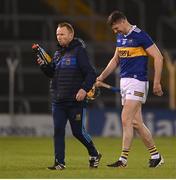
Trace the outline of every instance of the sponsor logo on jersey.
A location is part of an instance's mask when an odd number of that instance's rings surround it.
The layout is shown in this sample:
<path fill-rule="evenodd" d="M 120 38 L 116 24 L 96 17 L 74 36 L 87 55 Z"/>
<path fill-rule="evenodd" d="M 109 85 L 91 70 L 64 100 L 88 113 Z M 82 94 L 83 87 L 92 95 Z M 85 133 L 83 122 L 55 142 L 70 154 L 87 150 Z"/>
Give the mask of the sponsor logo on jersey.
<path fill-rule="evenodd" d="M 147 54 L 143 48 L 141 47 L 119 47 L 118 49 L 119 57 L 121 58 L 130 57 L 128 58 L 132 57 L 147 56 Z"/>

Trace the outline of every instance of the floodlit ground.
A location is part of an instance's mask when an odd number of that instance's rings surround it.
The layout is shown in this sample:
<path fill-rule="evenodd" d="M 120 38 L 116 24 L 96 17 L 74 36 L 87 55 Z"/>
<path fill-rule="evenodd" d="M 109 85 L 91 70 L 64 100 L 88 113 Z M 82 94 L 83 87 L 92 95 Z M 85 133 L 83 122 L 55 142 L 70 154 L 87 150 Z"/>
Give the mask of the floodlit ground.
<path fill-rule="evenodd" d="M 153 169 L 148 168 L 148 164 L 149 154 L 142 143 L 138 138 L 134 140 L 132 148 L 129 156 L 129 160 L 128 167 L 124 169 L 109 168 L 105 165 L 115 161 L 119 155 L 121 150 L 121 138 L 94 138 L 94 142 L 103 156 L 100 165 L 98 169 L 88 169 L 88 157 L 86 149 L 74 138 L 66 138 L 66 163 L 67 169 L 60 171 L 49 171 L 46 167 L 53 164 L 53 149 L 52 138 L 18 137 L 0 137 L 0 178 L 58 178 L 78 178 L 82 179 L 87 178 L 155 178 L 176 178 L 176 137 L 169 137 L 155 138 L 156 143 L 159 150 L 163 155 L 165 160 L 165 164 L 159 168 Z"/>

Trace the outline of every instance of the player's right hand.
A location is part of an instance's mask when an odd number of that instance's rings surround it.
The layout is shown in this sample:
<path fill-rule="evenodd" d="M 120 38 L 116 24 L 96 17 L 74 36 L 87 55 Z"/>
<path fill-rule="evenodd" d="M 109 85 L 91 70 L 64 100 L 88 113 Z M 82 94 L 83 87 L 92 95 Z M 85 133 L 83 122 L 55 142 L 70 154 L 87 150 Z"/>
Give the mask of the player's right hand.
<path fill-rule="evenodd" d="M 102 76 L 101 75 L 97 77 L 96 80 L 97 81 L 103 81 L 104 80 Z"/>
<path fill-rule="evenodd" d="M 96 87 L 101 87 L 102 86 L 101 83 L 103 81 L 96 80 L 95 84 L 93 85 Z"/>
<path fill-rule="evenodd" d="M 101 87 L 101 82 L 103 82 L 103 80 L 104 80 L 102 76 L 101 75 L 97 77 L 96 80 L 95 85 L 94 83 L 95 87 Z"/>

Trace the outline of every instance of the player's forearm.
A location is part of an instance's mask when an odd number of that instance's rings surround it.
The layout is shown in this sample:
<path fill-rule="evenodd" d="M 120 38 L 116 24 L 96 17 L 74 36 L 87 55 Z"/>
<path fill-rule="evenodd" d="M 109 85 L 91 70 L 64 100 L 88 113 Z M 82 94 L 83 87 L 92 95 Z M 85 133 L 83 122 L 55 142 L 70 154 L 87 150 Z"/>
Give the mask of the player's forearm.
<path fill-rule="evenodd" d="M 106 67 L 99 77 L 102 79 L 100 80 L 103 80 L 107 78 L 117 67 L 118 63 L 117 62 L 113 57 Z"/>
<path fill-rule="evenodd" d="M 154 83 L 160 83 L 161 79 L 162 70 L 163 66 L 163 57 L 161 56 L 162 57 L 158 57 L 154 59 L 154 67 L 155 71 L 154 76 Z"/>

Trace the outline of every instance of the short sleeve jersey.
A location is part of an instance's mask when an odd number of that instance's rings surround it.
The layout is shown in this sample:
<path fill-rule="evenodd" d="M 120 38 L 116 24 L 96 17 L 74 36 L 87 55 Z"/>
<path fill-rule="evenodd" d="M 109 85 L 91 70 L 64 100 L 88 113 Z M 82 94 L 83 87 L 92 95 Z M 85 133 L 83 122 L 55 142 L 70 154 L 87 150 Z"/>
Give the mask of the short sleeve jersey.
<path fill-rule="evenodd" d="M 145 32 L 141 30 L 137 27 L 133 26 L 129 33 L 126 35 L 119 33 L 117 36 L 117 40 L 116 47 L 118 48 L 118 52 L 120 63 L 120 77 L 122 78 L 126 77 L 133 78 L 143 81 L 147 81 L 147 74 L 148 58 L 147 54 L 145 50 L 149 47 L 154 44 L 150 36 Z"/>

